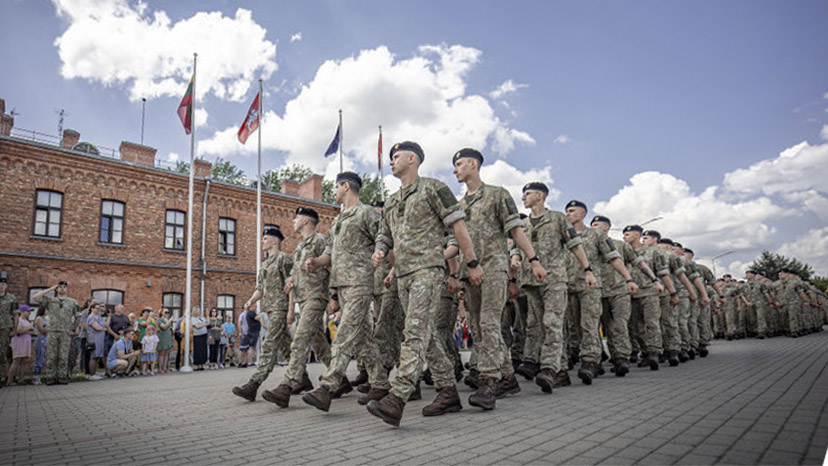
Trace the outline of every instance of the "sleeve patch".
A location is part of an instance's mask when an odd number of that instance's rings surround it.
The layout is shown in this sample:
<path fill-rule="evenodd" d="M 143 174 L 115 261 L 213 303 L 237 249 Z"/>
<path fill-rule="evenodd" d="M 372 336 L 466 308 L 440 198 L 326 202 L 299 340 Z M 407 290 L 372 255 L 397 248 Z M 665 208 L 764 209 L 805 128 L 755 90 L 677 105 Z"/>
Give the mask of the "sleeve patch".
<path fill-rule="evenodd" d="M 437 194 L 440 199 L 442 203 L 444 208 L 448 208 L 453 206 L 457 204 L 458 202 L 455 196 L 447 186 L 442 186 L 437 192 Z"/>

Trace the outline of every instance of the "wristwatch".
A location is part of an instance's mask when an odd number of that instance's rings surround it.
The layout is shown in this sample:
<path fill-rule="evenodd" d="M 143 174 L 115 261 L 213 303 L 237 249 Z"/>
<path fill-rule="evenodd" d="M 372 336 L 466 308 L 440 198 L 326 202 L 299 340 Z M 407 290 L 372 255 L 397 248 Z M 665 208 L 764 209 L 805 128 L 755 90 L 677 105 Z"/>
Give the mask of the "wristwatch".
<path fill-rule="evenodd" d="M 468 264 L 466 264 L 468 268 L 474 268 L 479 266 L 479 261 L 476 259 L 473 260 L 466 263 Z"/>
<path fill-rule="evenodd" d="M 509 282 L 513 283 L 517 283 L 517 279 L 515 278 L 511 278 L 510 277 Z"/>
<path fill-rule="evenodd" d="M 458 279 L 458 274 L 456 273 L 452 273 L 448 276 L 451 278 Z"/>
<path fill-rule="evenodd" d="M 585 269 L 584 267 L 584 272 L 593 272 L 593 268 L 590 263 Z"/>
<path fill-rule="evenodd" d="M 541 258 L 537 255 L 535 255 L 535 256 L 529 259 L 528 262 L 539 261 L 540 259 Z"/>
<path fill-rule="evenodd" d="M 627 284 L 632 283 L 636 282 L 635 281 L 634 278 L 629 278 L 631 279 L 627 280 L 626 281 Z"/>

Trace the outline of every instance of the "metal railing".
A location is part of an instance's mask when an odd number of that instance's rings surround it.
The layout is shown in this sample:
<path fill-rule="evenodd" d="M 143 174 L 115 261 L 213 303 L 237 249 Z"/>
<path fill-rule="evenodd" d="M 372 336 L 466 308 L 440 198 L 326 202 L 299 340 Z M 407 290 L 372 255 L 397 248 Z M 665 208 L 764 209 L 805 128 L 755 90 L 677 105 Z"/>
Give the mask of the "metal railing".
<path fill-rule="evenodd" d="M 17 127 L 13 127 L 10 131 L 10 137 L 21 139 L 38 143 L 51 145 L 61 147 L 62 137 L 56 135 L 44 133 Z M 71 148 L 69 149 L 82 153 L 96 155 L 118 159 L 120 159 L 120 154 L 118 150 L 111 148 L 90 143 L 85 141 L 80 141 L 93 146 L 99 153 L 94 153 L 83 150 L 79 150 Z"/>

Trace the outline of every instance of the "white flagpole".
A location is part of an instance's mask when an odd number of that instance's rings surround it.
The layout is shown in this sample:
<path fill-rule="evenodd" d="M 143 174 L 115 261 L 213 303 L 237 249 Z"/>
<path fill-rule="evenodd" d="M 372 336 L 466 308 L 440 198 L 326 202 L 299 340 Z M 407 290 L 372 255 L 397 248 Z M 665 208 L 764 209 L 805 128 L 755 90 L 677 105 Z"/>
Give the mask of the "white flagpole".
<path fill-rule="evenodd" d="M 379 164 L 380 182 L 381 198 L 383 202 L 385 201 L 384 178 L 384 167 L 382 161 L 383 155 L 381 151 L 378 155 Z M 381 142 L 382 140 L 382 127 L 383 126 L 379 125 L 379 136 Z"/>
<path fill-rule="evenodd" d="M 190 350 L 191 318 L 192 280 L 192 242 L 193 220 L 194 172 L 194 151 L 195 129 L 196 89 L 196 73 L 197 53 L 194 53 L 192 96 L 191 134 L 190 163 L 187 219 L 188 223 L 187 240 L 186 277 L 185 308 L 184 362 L 180 367 L 180 372 L 193 372 L 189 362 Z"/>
<path fill-rule="evenodd" d="M 257 232 L 256 279 L 258 286 L 258 272 L 261 266 L 261 259 L 262 255 L 261 246 L 262 230 L 261 207 L 261 186 L 262 182 L 261 167 L 261 145 L 263 124 L 262 111 L 263 106 L 262 103 L 263 99 L 262 88 L 262 79 L 259 79 L 258 112 L 259 123 L 258 132 L 258 149 L 257 172 L 257 219 L 256 223 L 257 227 Z M 260 337 L 257 343 L 257 364 L 259 363 L 261 352 L 261 341 L 263 337 L 260 332 Z M 260 301 L 256 302 L 257 312 L 260 312 Z"/>
<path fill-rule="evenodd" d="M 343 139 L 344 132 L 342 124 L 342 111 L 340 108 L 339 113 L 339 147 L 340 169 L 340 173 L 344 172 L 343 165 Z"/>

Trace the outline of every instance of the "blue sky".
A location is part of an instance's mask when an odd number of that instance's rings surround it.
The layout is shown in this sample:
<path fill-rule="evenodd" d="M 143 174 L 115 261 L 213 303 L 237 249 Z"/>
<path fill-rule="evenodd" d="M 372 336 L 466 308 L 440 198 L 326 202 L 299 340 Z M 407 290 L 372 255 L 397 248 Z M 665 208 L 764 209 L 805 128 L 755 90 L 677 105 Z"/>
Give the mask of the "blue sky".
<path fill-rule="evenodd" d="M 383 124 L 386 149 L 395 140 L 414 139 L 425 144 L 427 172 L 462 192 L 450 173 L 449 156 L 462 146 L 475 146 L 485 153 L 484 180 L 505 186 L 518 197 L 521 184 L 539 178 L 554 187 L 550 207 L 560 209 L 568 199 L 579 198 L 620 225 L 662 216 L 652 226 L 694 248 L 701 258 L 735 250 L 716 265 L 738 274 L 763 248 L 796 256 L 828 275 L 828 167 L 828 3 L 819 1 L 637 2 L 370 2 L 366 1 L 278 2 L 93 2 L 62 0 L 51 3 L 1 0 L 0 38 L 3 69 L 0 91 L 8 110 L 16 109 L 16 127 L 56 134 L 56 108 L 68 111 L 64 126 L 78 130 L 84 140 L 109 148 L 140 139 L 141 96 L 148 96 L 145 143 L 158 149 L 158 159 L 189 157 L 189 143 L 174 112 L 189 78 L 192 52 L 199 51 L 199 106 L 208 117 L 196 130 L 199 154 L 211 160 L 221 155 L 255 177 L 255 136 L 243 148 L 233 138 L 255 93 L 255 78 L 265 76 L 264 169 L 300 162 L 332 177 L 339 163 L 321 157 L 335 130 L 338 108 L 345 109 L 346 166 L 364 172 L 376 170 L 376 125 Z"/>

